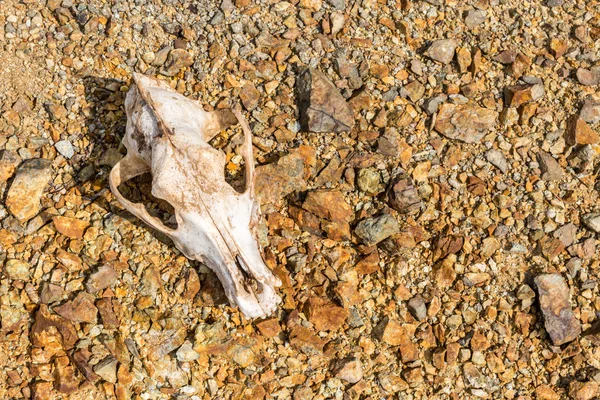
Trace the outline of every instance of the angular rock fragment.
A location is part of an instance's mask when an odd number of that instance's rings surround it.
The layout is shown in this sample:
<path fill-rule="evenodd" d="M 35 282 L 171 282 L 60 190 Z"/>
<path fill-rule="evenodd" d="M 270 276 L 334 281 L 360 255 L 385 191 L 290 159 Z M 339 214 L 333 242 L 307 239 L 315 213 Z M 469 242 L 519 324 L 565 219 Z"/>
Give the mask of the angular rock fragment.
<path fill-rule="evenodd" d="M 161 72 L 167 76 L 175 76 L 182 68 L 186 67 L 191 66 L 194 62 L 192 55 L 187 51 L 183 49 L 174 49 L 169 52 L 168 57 L 167 63 L 165 67 Z"/>
<path fill-rule="evenodd" d="M 0 183 L 8 181 L 13 175 L 18 166 L 21 162 L 21 158 L 16 151 L 9 150 L 0 150 Z"/>
<path fill-rule="evenodd" d="M 104 380 L 111 383 L 115 384 L 117 381 L 117 368 L 118 360 L 111 356 L 109 356 L 104 359 L 94 366 L 93 371 Z"/>
<path fill-rule="evenodd" d="M 75 239 L 80 239 L 82 238 L 87 227 L 90 225 L 89 222 L 81 220 L 75 218 L 71 218 L 62 216 L 56 216 L 52 218 L 55 227 L 58 232 L 70 238 Z"/>
<path fill-rule="evenodd" d="M 106 289 L 114 284 L 117 280 L 118 276 L 114 268 L 107 264 L 106 264 L 99 267 L 97 271 L 89 276 L 86 285 L 86 290 L 90 293 L 94 293 L 100 290 Z"/>
<path fill-rule="evenodd" d="M 75 328 L 69 321 L 58 315 L 51 313 L 48 307 L 44 304 L 42 304 L 36 313 L 34 323 L 31 329 L 31 337 L 33 346 L 44 347 L 47 343 L 47 333 L 54 329 L 54 331 L 59 333 L 63 349 L 68 350 L 72 348 L 79 339 Z"/>
<path fill-rule="evenodd" d="M 580 118 L 580 114 L 575 114 L 568 119 L 567 124 L 567 128 L 565 132 L 565 143 L 570 146 L 592 144 L 597 143 L 599 139 L 598 133 L 591 128 L 584 120 Z"/>
<path fill-rule="evenodd" d="M 62 305 L 54 308 L 57 313 L 69 321 L 78 322 L 95 323 L 98 309 L 95 306 L 91 295 L 85 292 L 80 292 L 73 300 L 69 301 Z"/>
<path fill-rule="evenodd" d="M 503 173 L 507 172 L 509 167 L 506 159 L 501 151 L 496 149 L 490 149 L 486 154 L 486 158 L 488 162 L 489 162 L 496 167 Z"/>
<path fill-rule="evenodd" d="M 579 117 L 584 121 L 588 123 L 593 124 L 600 122 L 600 97 L 592 95 L 588 95 L 584 100 L 582 107 L 579 113 Z M 1 172 L 1 166 L 0 169 Z"/>
<path fill-rule="evenodd" d="M 240 92 L 240 99 L 244 107 L 249 111 L 251 111 L 257 107 L 260 97 L 260 93 L 252 83 L 246 83 L 242 88 Z"/>
<path fill-rule="evenodd" d="M 408 309 L 415 318 L 419 321 L 424 320 L 427 316 L 427 308 L 424 300 L 419 294 L 409 300 L 408 305 Z"/>
<path fill-rule="evenodd" d="M 506 107 L 511 107 L 515 108 L 527 103 L 539 100 L 544 94 L 544 86 L 540 83 L 527 83 L 525 84 L 520 84 L 506 87 L 504 92 L 505 104 Z"/>
<path fill-rule="evenodd" d="M 300 122 L 304 130 L 312 132 L 341 132 L 351 130 L 354 125 L 354 116 L 351 108 L 334 84 L 320 71 L 312 68 L 308 68 L 298 77 L 297 86 L 297 92 L 299 104 L 300 116 Z"/>
<path fill-rule="evenodd" d="M 419 212 L 421 208 L 422 202 L 417 189 L 409 176 L 403 176 L 401 175 L 394 180 L 388 191 L 389 205 L 398 212 L 408 214 L 414 214 Z"/>
<path fill-rule="evenodd" d="M 597 233 L 600 233 L 600 213 L 590 213 L 583 215 L 582 220 L 585 226 L 593 231 Z"/>
<path fill-rule="evenodd" d="M 426 51 L 425 55 L 430 58 L 443 64 L 447 64 L 451 62 L 454 56 L 456 48 L 458 47 L 458 41 L 451 39 L 441 39 L 433 42 Z"/>
<path fill-rule="evenodd" d="M 39 213 L 41 206 L 40 202 L 44 191 L 50 180 L 52 173 L 51 161 L 44 159 L 32 159 L 26 161 L 20 166 L 8 192 L 5 203 L 9 211 L 22 223 L 27 221 Z"/>
<path fill-rule="evenodd" d="M 472 103 L 460 104 L 453 104 L 445 103 L 441 107 L 438 113 L 435 124 L 435 130 L 450 139 L 454 139 L 462 141 L 466 143 L 474 143 L 478 142 L 488 133 L 493 129 L 497 122 L 499 113 L 495 111 L 480 107 Z"/>
<path fill-rule="evenodd" d="M 8 277 L 12 279 L 16 279 L 24 281 L 27 281 L 29 277 L 31 265 L 24 261 L 16 259 L 12 259 L 5 262 L 4 271 Z"/>
<path fill-rule="evenodd" d="M 309 299 L 305 307 L 309 321 L 314 324 L 316 331 L 334 331 L 343 326 L 348 316 L 348 310 L 338 306 L 329 300 L 326 299 L 313 297 Z"/>
<path fill-rule="evenodd" d="M 590 70 L 583 68 L 578 68 L 576 72 L 576 76 L 580 84 L 587 86 L 594 86 L 600 84 L 600 68 L 594 68 Z"/>
<path fill-rule="evenodd" d="M 303 208 L 321 218 L 336 222 L 349 222 L 353 219 L 354 213 L 352 208 L 346 201 L 342 193 L 337 190 L 316 190 L 308 193 L 305 200 L 302 205 Z"/>
<path fill-rule="evenodd" d="M 399 232 L 399 225 L 396 219 L 391 214 L 382 214 L 382 215 L 365 219 L 360 222 L 355 229 L 354 232 L 366 245 L 374 245 Z"/>
<path fill-rule="evenodd" d="M 512 50 L 508 49 L 510 50 L 505 50 L 497 54 L 493 57 L 493 60 L 499 62 L 503 64 L 512 64 L 516 59 L 518 53 L 514 50 Z"/>
<path fill-rule="evenodd" d="M 581 332 L 581 326 L 579 320 L 576 319 L 569 302 L 570 292 L 568 285 L 564 278 L 559 274 L 543 274 L 536 277 L 534 281 L 538 292 L 540 307 L 544 316 L 546 330 L 555 346 L 559 346 L 577 338 Z"/>
<path fill-rule="evenodd" d="M 562 168 L 558 162 L 549 154 L 543 151 L 540 151 L 537 156 L 538 161 L 540 165 L 542 172 L 542 179 L 547 180 L 559 180 L 563 178 L 564 172 Z"/>
<path fill-rule="evenodd" d="M 255 186 L 257 195 L 261 200 L 263 204 L 268 203 L 277 203 L 282 201 L 285 196 L 295 191 L 301 191 L 306 189 L 306 182 L 313 170 L 316 162 L 315 149 L 307 146 L 301 146 L 280 158 L 277 162 L 257 167 L 256 171 Z"/>
<path fill-rule="evenodd" d="M 362 379 L 363 375 L 362 365 L 359 359 L 355 357 L 349 357 L 344 359 L 336 361 L 334 368 L 334 375 L 338 378 L 349 383 L 353 384 L 358 382 Z"/>

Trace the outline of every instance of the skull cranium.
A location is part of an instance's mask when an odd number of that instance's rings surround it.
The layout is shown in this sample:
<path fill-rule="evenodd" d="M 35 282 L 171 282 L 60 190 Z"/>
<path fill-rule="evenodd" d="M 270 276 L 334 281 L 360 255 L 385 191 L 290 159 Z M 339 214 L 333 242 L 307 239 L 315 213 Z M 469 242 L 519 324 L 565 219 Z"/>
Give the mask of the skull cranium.
<path fill-rule="evenodd" d="M 231 113 L 207 112 L 198 103 L 175 92 L 165 83 L 157 79 L 134 73 L 134 82 L 126 97 L 127 128 L 123 143 L 128 152 L 112 169 L 109 181 L 112 192 L 125 208 L 153 228 L 166 234 L 188 258 L 201 261 L 217 274 L 232 305 L 236 304 L 247 317 L 262 317 L 271 314 L 280 300 L 274 289 L 281 284 L 264 263 L 256 234 L 259 209 L 254 197 L 254 171 L 250 128 L 239 111 L 232 110 L 244 133 L 244 141 L 241 151 L 246 171 L 246 191 L 238 194 L 226 181 L 224 174 L 225 154 L 207 143 L 231 122 Z M 142 204 L 130 202 L 118 190 L 119 184 L 147 172 L 152 173 L 152 195 L 168 202 L 174 207 L 177 229 L 168 228 L 158 218 L 151 216 Z"/>

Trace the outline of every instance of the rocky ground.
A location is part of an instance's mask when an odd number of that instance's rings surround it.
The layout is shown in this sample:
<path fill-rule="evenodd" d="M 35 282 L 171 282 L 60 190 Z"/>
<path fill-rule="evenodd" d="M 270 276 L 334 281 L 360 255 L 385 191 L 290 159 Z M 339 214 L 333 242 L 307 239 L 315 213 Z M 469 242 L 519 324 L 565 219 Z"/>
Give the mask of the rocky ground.
<path fill-rule="evenodd" d="M 600 395 L 599 257 L 600 219 L 598 164 L 600 120 L 600 5 L 598 1 L 392 0 L 191 1 L 187 0 L 2 0 L 0 10 L 0 398 L 236 399 L 422 398 L 592 399 Z M 207 110 L 241 106 L 254 132 L 265 261 L 282 280 L 280 311 L 266 320 L 248 320 L 226 303 L 218 278 L 204 266 L 186 259 L 170 242 L 124 211 L 107 188 L 107 174 L 125 151 L 119 146 L 125 127 L 123 100 L 134 71 L 165 78 L 176 91 L 199 100 Z M 150 180 L 147 176 L 123 188 L 130 198 L 147 202 L 156 214 L 169 216 L 169 206 L 149 197 Z M 222 133 L 213 144 L 228 153 L 227 175 L 234 180 L 241 169 L 234 130 Z"/>

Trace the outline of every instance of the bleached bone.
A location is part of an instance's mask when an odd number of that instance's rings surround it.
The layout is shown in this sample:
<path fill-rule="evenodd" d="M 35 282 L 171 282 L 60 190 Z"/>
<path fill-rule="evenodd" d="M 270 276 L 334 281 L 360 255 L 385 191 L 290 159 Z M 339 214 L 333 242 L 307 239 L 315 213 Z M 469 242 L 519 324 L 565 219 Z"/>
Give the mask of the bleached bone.
<path fill-rule="evenodd" d="M 254 196 L 254 168 L 252 150 L 251 131 L 240 111 L 232 110 L 244 133 L 244 142 L 240 150 L 245 162 L 246 191 L 238 194 L 226 181 L 224 174 L 225 154 L 211 146 L 208 141 L 234 121 L 230 112 L 205 112 L 199 103 L 174 92 L 166 83 L 144 75 L 134 74 L 134 82 L 126 97 L 127 126 L 123 143 L 128 151 L 126 156 L 113 167 L 109 179 L 111 190 L 124 207 L 151 227 L 169 236 L 179 250 L 189 258 L 203 262 L 216 273 L 231 304 L 238 306 L 247 317 L 263 317 L 272 314 L 280 300 L 274 289 L 281 284 L 264 263 L 256 234 L 259 214 L 259 208 Z M 118 190 L 120 184 L 146 172 L 152 173 L 152 195 L 173 205 L 177 229 L 168 228 L 157 218 L 150 215 L 142 204 L 129 202 Z"/>

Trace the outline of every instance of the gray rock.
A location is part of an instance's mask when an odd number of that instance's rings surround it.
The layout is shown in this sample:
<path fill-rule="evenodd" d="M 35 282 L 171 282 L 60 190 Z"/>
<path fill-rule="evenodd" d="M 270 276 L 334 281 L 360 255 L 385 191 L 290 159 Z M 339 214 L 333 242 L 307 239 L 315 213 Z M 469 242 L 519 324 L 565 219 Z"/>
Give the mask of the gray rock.
<path fill-rule="evenodd" d="M 446 64 L 450 63 L 454 57 L 455 51 L 458 45 L 458 41 L 451 39 L 440 39 L 442 40 L 437 40 L 432 43 L 425 53 L 426 56 L 436 61 Z"/>
<path fill-rule="evenodd" d="M 588 95 L 585 99 L 582 107 L 580 111 L 579 118 L 590 124 L 594 124 L 600 121 L 600 98 L 596 98 L 592 95 Z"/>
<path fill-rule="evenodd" d="M 569 303 L 570 291 L 566 281 L 560 274 L 544 274 L 536 277 L 534 281 L 538 292 L 540 307 L 544 316 L 546 330 L 555 346 L 559 346 L 565 343 L 575 340 L 581 332 L 581 325 L 579 320 L 575 316 Z"/>
<path fill-rule="evenodd" d="M 419 321 L 421 321 L 427 318 L 427 308 L 424 300 L 419 294 L 409 300 L 408 305 L 408 309 L 411 314 Z"/>
<path fill-rule="evenodd" d="M 486 158 L 488 162 L 489 162 L 500 170 L 501 172 L 506 173 L 509 167 L 506 159 L 501 151 L 496 149 L 490 149 L 486 154 Z"/>
<path fill-rule="evenodd" d="M 482 10 L 473 9 L 468 11 L 466 16 L 465 19 L 465 24 L 471 29 L 480 25 L 484 22 L 485 22 L 486 16 L 486 11 Z"/>
<path fill-rule="evenodd" d="M 588 213 L 588 214 L 583 215 L 582 220 L 585 226 L 591 230 L 597 233 L 600 233 L 600 213 Z"/>
<path fill-rule="evenodd" d="M 61 140 L 61 141 L 56 142 L 55 147 L 58 152 L 64 157 L 68 159 L 72 158 L 74 154 L 74 150 L 73 146 L 69 141 L 65 140 Z"/>
<path fill-rule="evenodd" d="M 167 76 L 175 76 L 182 68 L 187 67 L 192 65 L 194 60 L 191 54 L 187 51 L 183 49 L 172 49 L 169 54 L 166 67 L 160 72 Z"/>
<path fill-rule="evenodd" d="M 576 75 L 578 80 L 580 84 L 587 86 L 594 86 L 600 84 L 600 68 L 594 68 L 590 70 L 583 68 L 577 68 Z"/>
<path fill-rule="evenodd" d="M 32 159 L 26 161 L 20 166 L 8 192 L 6 200 L 6 205 L 9 210 L 22 224 L 38 214 L 41 208 L 41 200 L 43 193 L 51 178 L 52 172 L 51 160 L 43 159 Z"/>
<path fill-rule="evenodd" d="M 537 156 L 538 161 L 540 165 L 542 172 L 542 179 L 547 180 L 559 180 L 563 178 L 564 172 L 562 168 L 554 158 L 549 154 L 545 152 L 540 151 Z"/>
<path fill-rule="evenodd" d="M 382 214 L 382 215 L 365 219 L 360 222 L 355 229 L 354 233 L 367 245 L 374 245 L 399 232 L 399 225 L 395 218 L 389 214 Z"/>
<path fill-rule="evenodd" d="M 321 72 L 312 68 L 307 68 L 298 78 L 297 83 L 297 87 L 300 115 L 300 120 L 302 127 L 305 131 L 316 132 L 338 132 L 349 131 L 354 125 L 354 116 L 351 108 L 334 84 Z"/>

